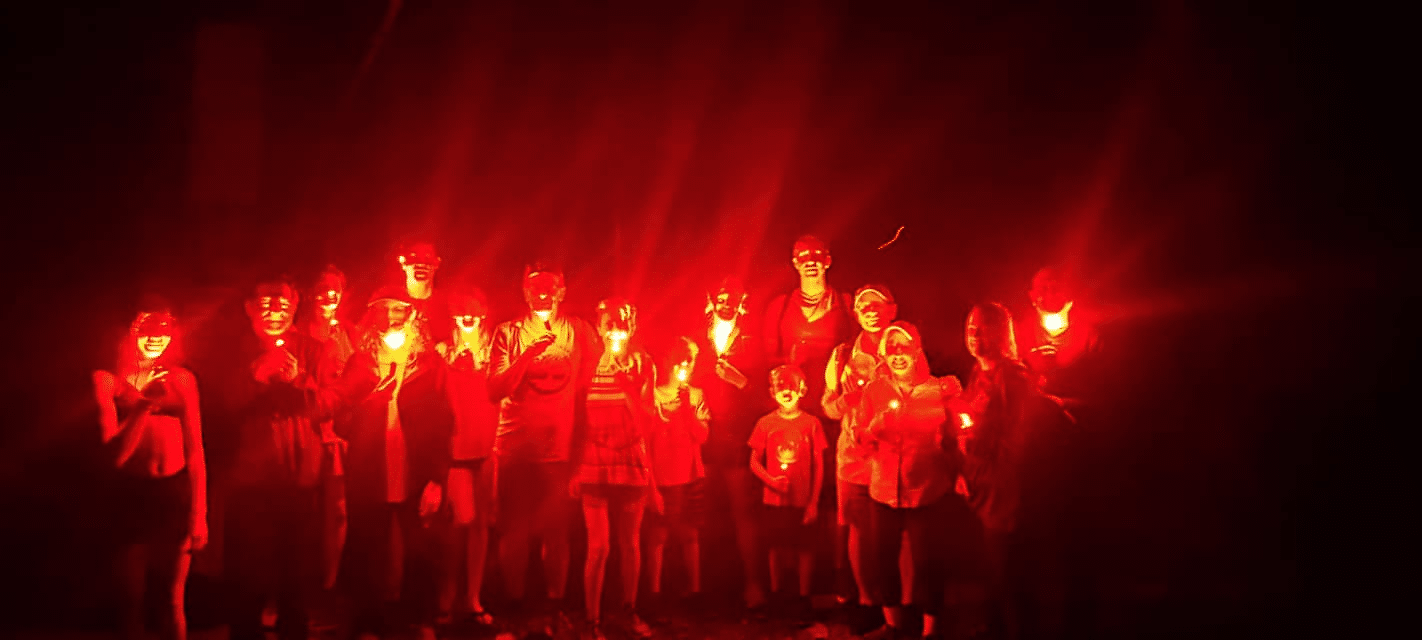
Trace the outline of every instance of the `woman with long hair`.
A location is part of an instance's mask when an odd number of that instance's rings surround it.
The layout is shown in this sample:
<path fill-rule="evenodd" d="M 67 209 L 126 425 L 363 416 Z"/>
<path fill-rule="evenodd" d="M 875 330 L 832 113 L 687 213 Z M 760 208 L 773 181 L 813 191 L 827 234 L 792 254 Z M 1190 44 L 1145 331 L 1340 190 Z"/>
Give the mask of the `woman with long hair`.
<path fill-rule="evenodd" d="M 650 357 L 633 340 L 636 330 L 636 308 L 630 302 L 614 298 L 598 304 L 596 328 L 603 346 L 586 398 L 586 428 L 574 450 L 574 474 L 570 490 L 580 497 L 587 530 L 588 546 L 584 575 L 584 589 L 588 637 L 601 637 L 601 597 L 615 528 L 622 590 L 614 624 L 635 637 L 650 637 L 651 629 L 638 616 L 635 609 L 640 576 L 640 532 L 645 508 L 649 495 L 657 512 L 662 510 L 648 450 L 647 426 L 654 408 L 652 397 L 656 369 Z"/>
<path fill-rule="evenodd" d="M 1002 304 L 986 303 L 973 307 L 965 326 L 965 344 L 976 360 L 968 386 L 957 405 L 959 446 L 964 458 L 962 491 L 983 525 L 991 585 L 998 605 L 993 622 L 1008 639 L 1023 636 L 1023 625 L 1039 623 L 1042 611 L 1030 611 L 1032 583 L 1050 569 L 1052 558 L 1030 552 L 1041 547 L 1031 537 L 1043 531 L 1036 520 L 1060 490 L 1059 478 L 1052 478 L 1051 452 L 1064 449 L 1059 438 L 1069 435 L 1073 420 L 1056 399 L 1041 392 L 1034 376 L 1018 358 L 1011 315 Z"/>
<path fill-rule="evenodd" d="M 346 475 L 350 527 L 342 575 L 349 580 L 355 605 L 354 630 L 358 635 L 384 635 L 396 631 L 391 627 L 414 623 L 420 638 L 433 638 L 438 606 L 438 575 L 435 559 L 440 547 L 434 519 L 441 510 L 448 471 L 454 419 L 446 389 L 446 367 L 414 320 L 413 304 L 403 289 L 388 287 L 376 292 L 370 302 L 356 352 L 349 360 L 340 381 L 322 394 L 324 409 L 336 412 L 335 433 L 349 442 Z"/>
<path fill-rule="evenodd" d="M 152 577 L 164 587 L 162 637 L 179 640 L 187 637 L 184 596 L 192 552 L 203 548 L 208 540 L 206 478 L 197 386 L 193 375 L 181 365 L 175 342 L 175 322 L 168 305 L 157 299 L 145 300 L 120 345 L 114 371 L 94 371 L 93 383 L 103 441 L 118 472 L 110 502 L 116 514 L 111 530 L 121 544 L 117 567 L 122 601 L 122 633 L 131 640 L 144 638 L 144 602 L 147 581 Z"/>

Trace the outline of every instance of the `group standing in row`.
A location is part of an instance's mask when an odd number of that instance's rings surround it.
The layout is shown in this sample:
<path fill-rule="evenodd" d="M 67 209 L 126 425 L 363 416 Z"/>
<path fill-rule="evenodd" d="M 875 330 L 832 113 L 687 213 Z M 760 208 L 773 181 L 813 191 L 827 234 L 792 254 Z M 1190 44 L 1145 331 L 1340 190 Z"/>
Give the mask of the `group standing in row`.
<path fill-rule="evenodd" d="M 1089 325 L 1069 318 L 1074 302 L 1055 271 L 1043 270 L 1032 282 L 1033 321 L 1014 326 L 1011 312 L 995 302 L 975 306 L 966 321 L 965 342 L 976 363 L 964 386 L 956 377 L 931 375 L 918 328 L 898 319 L 894 296 L 885 285 L 868 284 L 849 294 L 828 286 L 829 248 L 806 235 L 791 250 L 800 286 L 768 302 L 758 340 L 746 333 L 748 294 L 730 277 L 706 295 L 705 329 L 680 337 L 655 357 L 639 340 L 636 304 L 616 297 L 599 302 L 592 324 L 564 312 L 564 275 L 542 264 L 526 268 L 522 285 L 527 312 L 490 327 L 488 302 L 479 288 L 460 283 L 433 288 L 440 261 L 431 243 L 412 244 L 399 253 L 405 283 L 377 289 L 354 325 L 344 319 L 346 277 L 329 266 L 312 287 L 313 310 L 298 321 L 299 291 L 284 279 L 259 283 L 245 305 L 252 328 L 235 348 L 245 366 L 221 379 L 216 403 L 239 437 L 225 507 L 226 552 L 234 584 L 232 638 L 261 638 L 264 612 L 274 608 L 279 636 L 306 637 L 312 584 L 345 585 L 354 605 L 353 633 L 379 635 L 410 624 L 429 637 L 458 615 L 483 627 L 495 624 L 481 598 L 492 530 L 505 595 L 520 608 L 564 619 L 573 505 L 580 505 L 587 533 L 581 626 L 594 637 L 610 626 L 642 638 L 652 633 L 638 609 L 645 527 L 648 587 L 661 600 L 666 548 L 680 553 L 691 599 L 701 597 L 702 516 L 715 502 L 730 516 L 744 576 L 744 602 L 752 611 L 767 604 L 766 586 L 796 608 L 809 609 L 818 540 L 833 540 L 834 568 L 854 582 L 852 605 L 883 614 L 876 637 L 936 636 L 953 549 L 944 548 L 965 522 L 977 523 L 1004 630 L 1021 619 L 1025 524 L 1053 494 L 1042 472 L 1071 440 L 1070 401 L 1051 394 L 1074 362 L 1096 347 Z M 124 480 L 115 487 L 126 633 L 141 638 L 146 566 L 161 567 L 168 637 L 185 637 L 183 592 L 190 554 L 208 542 L 208 488 L 197 380 L 181 366 L 174 317 L 165 303 L 143 303 L 112 370 L 93 375 L 103 435 Z M 614 611 L 601 612 L 608 561 L 616 548 L 619 590 Z M 537 542 L 546 598 L 527 597 L 528 560 Z"/>

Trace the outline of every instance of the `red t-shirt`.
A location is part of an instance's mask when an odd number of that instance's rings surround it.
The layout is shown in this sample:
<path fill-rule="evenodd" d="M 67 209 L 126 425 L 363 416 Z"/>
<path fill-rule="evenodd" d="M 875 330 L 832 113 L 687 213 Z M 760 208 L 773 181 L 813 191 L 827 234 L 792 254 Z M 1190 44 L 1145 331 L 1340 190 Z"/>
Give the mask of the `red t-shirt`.
<path fill-rule="evenodd" d="M 811 414 L 803 413 L 793 419 L 785 419 L 776 411 L 759 418 L 747 445 L 759 456 L 764 451 L 766 458 L 766 470 L 773 476 L 785 475 L 789 478 L 789 490 L 784 494 L 766 485 L 763 494 L 763 503 L 773 506 L 807 507 L 813 494 L 814 464 L 821 464 L 823 452 L 828 446 L 821 421 Z"/>

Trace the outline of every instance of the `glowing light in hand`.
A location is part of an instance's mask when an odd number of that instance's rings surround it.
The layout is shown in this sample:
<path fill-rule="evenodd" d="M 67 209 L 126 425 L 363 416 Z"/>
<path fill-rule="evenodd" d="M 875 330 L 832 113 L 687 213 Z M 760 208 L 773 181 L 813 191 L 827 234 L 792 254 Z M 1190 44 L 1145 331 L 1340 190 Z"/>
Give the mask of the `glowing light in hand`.
<path fill-rule="evenodd" d="M 610 341 L 610 349 L 613 354 L 619 354 L 623 352 L 629 337 L 626 331 L 613 331 L 608 334 Z"/>
<path fill-rule="evenodd" d="M 889 408 L 893 410 L 898 410 L 901 405 L 898 399 L 891 399 L 888 404 Z"/>
<path fill-rule="evenodd" d="M 275 346 L 280 347 L 284 346 L 285 342 L 283 338 L 279 338 L 275 340 Z"/>
<path fill-rule="evenodd" d="M 735 327 L 735 322 L 731 320 L 724 320 L 718 317 L 713 321 L 712 334 L 715 349 L 718 356 L 724 356 L 728 350 L 731 334 Z"/>
<path fill-rule="evenodd" d="M 551 315 L 551 311 L 547 310 L 538 310 L 533 313 L 541 320 L 546 323 L 548 322 Z"/>
<path fill-rule="evenodd" d="M 1059 333 L 1067 327 L 1065 319 L 1058 313 L 1051 314 L 1045 314 L 1042 319 L 1043 327 L 1050 333 L 1054 334 Z"/>
<path fill-rule="evenodd" d="M 395 350 L 400 349 L 405 343 L 406 338 L 404 332 L 398 330 L 389 332 L 383 337 L 383 341 L 390 349 Z"/>
<path fill-rule="evenodd" d="M 967 429 L 972 428 L 974 424 L 970 416 L 966 413 L 960 413 L 959 416 L 961 423 L 961 429 Z"/>

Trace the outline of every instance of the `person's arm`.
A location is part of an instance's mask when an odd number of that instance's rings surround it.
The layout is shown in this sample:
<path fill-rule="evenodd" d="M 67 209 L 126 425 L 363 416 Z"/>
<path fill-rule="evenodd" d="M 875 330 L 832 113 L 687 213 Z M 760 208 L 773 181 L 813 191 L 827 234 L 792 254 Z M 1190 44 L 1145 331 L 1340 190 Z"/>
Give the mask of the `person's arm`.
<path fill-rule="evenodd" d="M 826 417 L 835 420 L 839 420 L 843 417 L 845 408 L 840 387 L 841 377 L 841 363 L 843 346 L 832 349 L 824 372 L 825 390 L 821 400 L 821 405 Z"/>
<path fill-rule="evenodd" d="M 518 339 L 515 324 L 497 329 L 492 348 L 489 379 L 490 400 L 496 402 L 511 396 L 523 380 L 528 368 L 534 360 L 556 341 L 556 335 L 550 332 L 542 335 L 516 356 L 512 355 L 512 342 Z"/>
<path fill-rule="evenodd" d="M 896 413 L 886 406 L 881 409 L 879 403 L 875 401 L 874 394 L 866 390 L 862 395 L 860 403 L 861 411 L 861 419 L 867 418 L 867 423 L 859 435 L 864 443 L 871 443 L 883 440 L 896 425 Z"/>
<path fill-rule="evenodd" d="M 771 475 L 765 467 L 764 462 L 766 458 L 766 449 L 763 444 L 758 447 L 752 446 L 750 457 L 750 468 L 753 474 L 765 484 L 770 487 L 779 490 L 782 479 Z"/>
<path fill-rule="evenodd" d="M 694 388 L 689 391 L 689 397 L 692 407 L 685 415 L 693 442 L 698 446 L 703 445 L 709 437 L 709 426 L 710 414 L 705 402 L 704 391 Z"/>
<path fill-rule="evenodd" d="M 825 470 L 827 443 L 821 424 L 817 418 L 814 422 L 812 438 L 812 489 L 808 505 L 805 512 L 804 523 L 809 524 L 815 521 L 818 515 L 818 505 L 822 491 Z"/>
<path fill-rule="evenodd" d="M 186 371 L 180 371 L 174 381 L 179 395 L 183 398 L 184 410 L 182 418 L 182 429 L 185 460 L 191 486 L 191 508 L 189 530 L 191 549 L 195 551 L 205 547 L 209 538 L 208 520 L 207 477 L 200 411 L 200 400 L 197 384 L 192 374 Z"/>
<path fill-rule="evenodd" d="M 388 390 L 393 383 L 393 374 L 387 376 L 383 379 L 378 379 L 372 369 L 374 364 L 369 357 L 363 354 L 355 354 L 347 363 L 340 379 L 332 386 L 321 390 L 318 394 L 318 414 L 324 419 L 333 419 L 338 412 L 352 408 L 379 390 Z M 351 439 L 355 428 L 354 420 L 342 420 L 333 421 L 333 429 L 337 436 L 346 440 Z"/>
<path fill-rule="evenodd" d="M 147 421 L 143 419 L 150 414 L 155 405 L 145 400 L 141 401 L 139 407 L 120 424 L 117 419 L 117 409 L 114 401 L 117 379 L 115 375 L 105 371 L 96 371 L 93 376 L 96 400 L 99 404 L 101 433 L 104 443 L 114 443 L 115 449 L 114 463 L 116 468 L 120 468 L 127 464 L 136 451 L 147 429 Z"/>
<path fill-rule="evenodd" d="M 789 300 L 788 296 L 782 294 L 773 298 L 766 308 L 762 321 L 762 328 L 763 352 L 766 363 L 772 368 L 783 361 L 783 354 L 780 353 L 781 343 L 780 325 L 784 310 Z"/>

